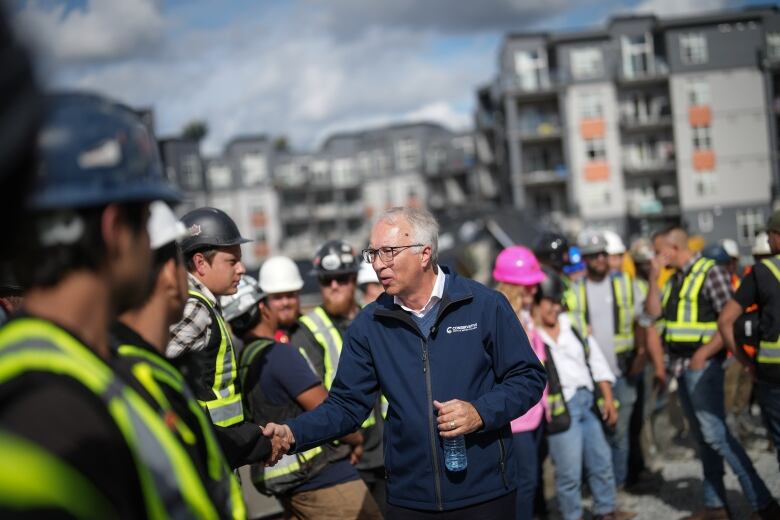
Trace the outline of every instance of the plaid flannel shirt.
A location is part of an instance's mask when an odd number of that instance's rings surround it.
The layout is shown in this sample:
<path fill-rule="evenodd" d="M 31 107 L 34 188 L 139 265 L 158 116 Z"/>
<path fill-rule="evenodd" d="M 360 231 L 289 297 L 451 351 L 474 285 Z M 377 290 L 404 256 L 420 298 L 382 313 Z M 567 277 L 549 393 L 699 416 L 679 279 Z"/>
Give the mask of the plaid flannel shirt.
<path fill-rule="evenodd" d="M 166 350 L 166 358 L 175 358 L 187 352 L 199 351 L 205 348 L 210 338 L 211 317 L 208 309 L 204 303 L 194 297 L 190 297 L 187 302 L 184 311 L 182 320 L 170 328 L 171 338 Z M 204 295 L 215 305 L 217 312 L 221 312 L 218 300 L 196 277 L 188 272 L 188 279 L 189 289 L 197 291 Z"/>

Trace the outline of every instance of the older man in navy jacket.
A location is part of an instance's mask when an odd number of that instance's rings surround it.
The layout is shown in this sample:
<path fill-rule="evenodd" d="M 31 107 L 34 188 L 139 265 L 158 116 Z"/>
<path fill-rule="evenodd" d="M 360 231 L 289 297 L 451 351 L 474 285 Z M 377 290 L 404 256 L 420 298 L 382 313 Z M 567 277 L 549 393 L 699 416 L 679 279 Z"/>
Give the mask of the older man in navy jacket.
<path fill-rule="evenodd" d="M 267 424 L 265 434 L 281 436 L 299 452 L 356 430 L 371 411 L 379 391 L 387 397 L 389 408 L 385 425 L 385 461 L 388 483 L 388 518 L 514 518 L 516 471 L 532 471 L 536 468 L 522 468 L 513 457 L 510 421 L 521 415 L 539 401 L 546 382 L 545 371 L 532 350 L 513 309 L 502 295 L 473 281 L 458 276 L 437 265 L 438 224 L 428 211 L 410 208 L 393 208 L 382 214 L 372 229 L 370 247 L 363 252 L 364 259 L 372 264 L 386 292 L 359 314 L 346 334 L 338 368 L 328 399 L 321 406 L 290 421 L 287 425 Z M 443 438 L 465 435 L 468 468 L 460 472 L 448 472 L 444 465 Z"/>

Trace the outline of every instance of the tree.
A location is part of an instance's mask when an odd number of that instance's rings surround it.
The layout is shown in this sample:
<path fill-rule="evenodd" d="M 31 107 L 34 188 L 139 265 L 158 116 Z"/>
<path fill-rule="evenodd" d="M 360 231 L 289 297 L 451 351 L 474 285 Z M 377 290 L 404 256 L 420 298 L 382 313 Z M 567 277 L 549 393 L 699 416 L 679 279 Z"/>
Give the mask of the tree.
<path fill-rule="evenodd" d="M 206 122 L 202 120 L 193 120 L 185 125 L 182 131 L 182 137 L 199 142 L 199 144 L 208 133 L 208 126 Z"/>
<path fill-rule="evenodd" d="M 289 144 L 288 140 L 286 136 L 280 136 L 273 140 L 273 146 L 274 150 L 280 152 L 284 152 L 289 151 Z"/>

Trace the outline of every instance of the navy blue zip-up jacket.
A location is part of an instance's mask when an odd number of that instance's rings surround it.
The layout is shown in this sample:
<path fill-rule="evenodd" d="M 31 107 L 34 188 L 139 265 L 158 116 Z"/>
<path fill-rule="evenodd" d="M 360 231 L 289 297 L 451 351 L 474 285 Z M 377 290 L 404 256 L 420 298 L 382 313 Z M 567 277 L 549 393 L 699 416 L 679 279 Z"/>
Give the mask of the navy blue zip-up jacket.
<path fill-rule="evenodd" d="M 380 390 L 388 398 L 389 406 L 384 433 L 384 451 L 389 503 L 402 507 L 426 510 L 452 510 L 504 496 L 515 488 L 517 464 L 513 456 L 510 421 L 524 413 L 540 400 L 546 381 L 544 369 L 532 350 L 518 319 L 504 296 L 476 282 L 447 273 L 447 278 L 438 316 L 427 340 L 410 316 L 392 301 L 394 297 L 384 294 L 359 314 L 346 333 L 337 371 L 328 399 L 320 406 L 289 421 L 296 441 L 295 451 L 303 451 L 356 430 L 370 413 Z M 469 401 L 485 422 L 482 430 L 466 435 L 468 466 L 465 471 L 452 473 L 445 470 L 442 440 L 438 431 L 433 400 L 446 401 L 452 399 Z"/>

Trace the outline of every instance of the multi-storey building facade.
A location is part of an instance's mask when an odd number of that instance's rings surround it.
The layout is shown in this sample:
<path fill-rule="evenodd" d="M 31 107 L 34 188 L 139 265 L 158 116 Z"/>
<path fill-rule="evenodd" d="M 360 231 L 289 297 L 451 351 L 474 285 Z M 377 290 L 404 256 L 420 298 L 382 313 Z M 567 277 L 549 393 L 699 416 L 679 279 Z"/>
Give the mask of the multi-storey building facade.
<path fill-rule="evenodd" d="M 778 177 L 777 103 L 780 56 L 780 13 L 774 8 L 764 8 L 671 19 L 642 16 L 613 18 L 605 29 L 562 34 L 532 33 L 508 35 L 500 52 L 500 70 L 497 84 L 479 92 L 477 123 L 490 116 L 496 154 L 506 159 L 500 168 L 511 184 L 514 206 L 531 211 L 549 224 L 577 227 L 567 216 L 577 216 L 582 224 L 612 228 L 627 237 L 646 233 L 672 223 L 684 223 L 691 231 L 711 240 L 734 236 L 745 248 L 767 217 Z"/>

